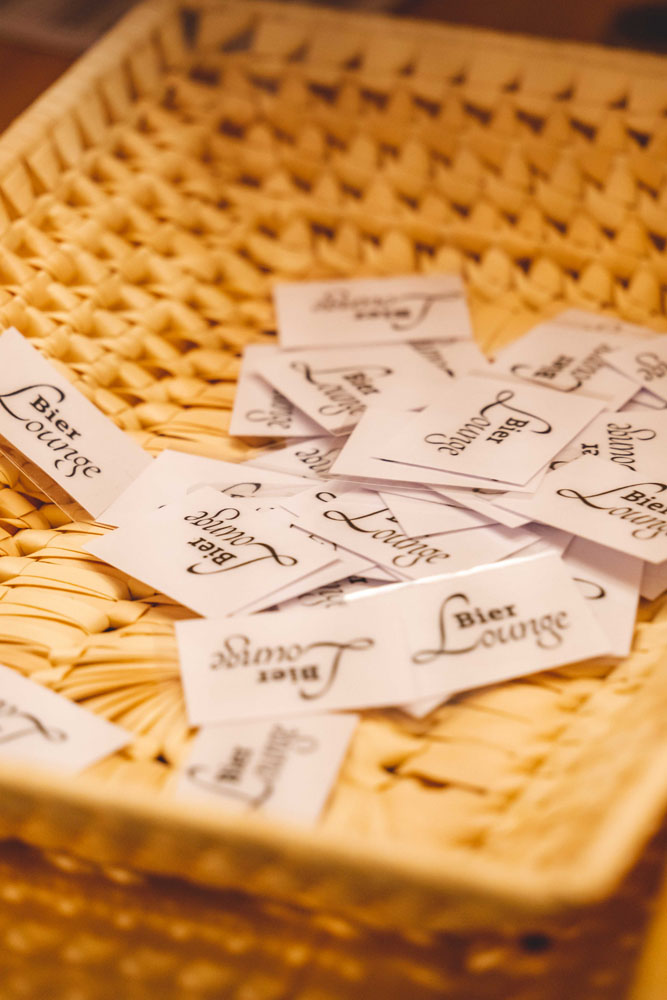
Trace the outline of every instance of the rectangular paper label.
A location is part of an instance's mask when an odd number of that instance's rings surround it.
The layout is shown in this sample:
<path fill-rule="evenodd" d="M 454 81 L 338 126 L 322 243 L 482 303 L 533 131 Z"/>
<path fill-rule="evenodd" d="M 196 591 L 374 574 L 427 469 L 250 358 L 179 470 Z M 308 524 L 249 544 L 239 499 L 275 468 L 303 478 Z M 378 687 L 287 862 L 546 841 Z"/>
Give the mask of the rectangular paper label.
<path fill-rule="evenodd" d="M 459 276 L 442 274 L 293 283 L 278 283 L 273 289 L 281 348 L 324 347 L 337 345 L 354 347 L 361 344 L 398 342 L 453 337 L 461 338 L 473 336 L 462 282 Z"/>
<path fill-rule="evenodd" d="M 549 554 L 525 559 L 521 558 L 437 580 L 420 582 L 404 588 L 402 610 L 410 643 L 411 661 L 415 668 L 418 697 L 443 696 L 606 653 L 610 642 L 596 622 L 587 602 L 579 593 L 558 556 Z M 377 598 L 358 598 L 360 604 Z"/>
<path fill-rule="evenodd" d="M 202 615 L 228 615 L 334 561 L 335 554 L 300 531 L 289 528 L 289 519 L 284 513 L 271 510 L 255 511 L 256 501 L 231 499 L 210 488 L 204 488 L 95 540 L 86 546 L 93 554 L 172 597 Z"/>
<path fill-rule="evenodd" d="M 603 412 L 576 436 L 556 458 L 554 464 L 587 455 L 604 459 L 622 467 L 635 471 L 640 467 L 644 470 L 659 469 L 663 466 L 667 452 L 667 413 L 648 413 L 643 410 L 638 412 L 613 413 Z"/>
<path fill-rule="evenodd" d="M 250 467 L 244 463 L 233 463 L 166 449 L 158 456 L 103 513 L 103 523 L 118 526 L 135 521 L 137 517 L 180 499 L 184 495 L 204 486 L 210 486 L 232 498 L 243 498 L 288 496 L 311 487 L 305 478 Z"/>
<path fill-rule="evenodd" d="M 297 516 L 297 526 L 331 540 L 408 579 L 418 579 L 424 576 L 441 574 L 500 559 L 535 541 L 536 536 L 527 530 L 482 527 L 449 533 L 442 540 L 408 535 L 402 531 L 390 510 L 378 494 L 350 491 L 341 495 L 323 487 L 295 498 L 293 509 Z"/>
<path fill-rule="evenodd" d="M 330 434 L 337 435 L 346 434 L 357 422 L 368 406 L 380 402 L 392 406 L 419 407 L 438 397 L 451 383 L 450 378 L 407 345 L 383 345 L 379 346 L 288 352 L 282 352 L 266 359 L 256 367 L 259 374 Z"/>
<path fill-rule="evenodd" d="M 667 337 L 663 335 L 613 352 L 609 355 L 609 363 L 619 372 L 664 401 L 667 401 Z"/>
<path fill-rule="evenodd" d="M 502 380 L 470 376 L 452 384 L 442 404 L 430 406 L 407 420 L 403 432 L 380 448 L 377 456 L 409 464 L 453 471 L 469 475 L 524 484 L 535 475 L 602 409 L 601 401 L 583 397 L 568 398 L 543 388 Z"/>
<path fill-rule="evenodd" d="M 221 619 L 190 620 L 175 624 L 188 717 L 193 726 L 230 720 L 322 713 L 326 711 L 385 706 L 410 700 L 414 695 L 412 669 L 402 651 L 405 647 L 401 623 L 394 614 L 382 620 L 369 620 L 365 605 L 360 601 L 322 610 L 298 610 Z"/>
<path fill-rule="evenodd" d="M 643 564 L 641 560 L 580 538 L 572 540 L 563 557 L 565 568 L 579 588 L 581 595 L 589 602 L 589 606 L 599 624 L 609 639 L 609 654 L 620 657 L 628 654 L 632 640 Z"/>
<path fill-rule="evenodd" d="M 0 664 L 0 757 L 69 773 L 76 773 L 127 745 L 132 741 L 133 735 L 62 696 L 24 677 L 10 668 Z"/>
<path fill-rule="evenodd" d="M 559 391 L 570 397 L 585 394 L 603 399 L 609 409 L 616 410 L 632 396 L 636 390 L 632 381 L 608 365 L 613 350 L 632 344 L 636 341 L 635 329 L 630 335 L 623 330 L 623 323 L 617 331 L 610 330 L 608 325 L 602 329 L 591 328 L 586 315 L 580 325 L 576 311 L 569 311 L 564 322 L 560 317 L 540 324 L 502 350 L 496 358 L 495 365 L 499 372 L 506 372 L 519 379 Z"/>
<path fill-rule="evenodd" d="M 516 512 L 652 563 L 667 560 L 667 482 L 653 480 L 642 474 L 590 456 L 585 456 L 560 467 L 547 475 L 541 487 L 533 497 L 527 499 L 517 495 L 505 498 L 502 502 Z"/>
<path fill-rule="evenodd" d="M 73 519 L 96 519 L 112 501 L 117 498 L 139 473 L 152 462 L 152 458 L 84 396 L 15 329 L 11 328 L 0 335 L 0 447 L 17 466 Z"/>
<path fill-rule="evenodd" d="M 205 727 L 196 735 L 189 758 L 178 776 L 176 794 L 180 797 L 208 802 L 235 812 L 261 812 L 292 822 L 315 823 L 327 800 L 358 722 L 358 717 L 351 714 L 323 714 L 314 717 L 232 723 Z"/>
<path fill-rule="evenodd" d="M 241 464 L 243 468 L 259 468 L 312 479 L 322 479 L 327 477 L 340 454 L 347 439 L 327 435 L 300 441 L 284 448 L 264 451 L 255 458 Z"/>
<path fill-rule="evenodd" d="M 261 361 L 278 353 L 278 347 L 271 345 L 251 345 L 245 347 L 241 370 L 238 378 L 230 426 L 230 434 L 235 436 L 304 437 L 321 434 L 321 427 L 305 415 L 284 396 L 257 374 L 257 366 Z"/>

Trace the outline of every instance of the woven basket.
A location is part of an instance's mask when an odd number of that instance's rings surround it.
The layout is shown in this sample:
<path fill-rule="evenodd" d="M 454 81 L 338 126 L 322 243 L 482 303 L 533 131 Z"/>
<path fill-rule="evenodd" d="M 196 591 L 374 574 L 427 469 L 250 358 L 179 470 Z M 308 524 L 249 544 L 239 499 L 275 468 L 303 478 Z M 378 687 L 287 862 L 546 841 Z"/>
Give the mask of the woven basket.
<path fill-rule="evenodd" d="M 667 271 L 667 64 L 663 59 L 412 22 L 350 16 L 289 4 L 159 0 L 141 5 L 9 129 L 0 143 L 0 325 L 15 325 L 108 415 L 153 454 L 168 447 L 234 460 L 247 457 L 256 443 L 228 439 L 227 430 L 242 345 L 274 340 L 273 281 L 455 270 L 465 275 L 477 340 L 491 353 L 540 319 L 573 304 L 664 330 Z M 365 715 L 327 810 L 315 831 L 181 805 L 170 797 L 169 778 L 189 748 L 172 623 L 190 612 L 81 551 L 94 526 L 70 523 L 4 460 L 0 462 L 0 661 L 135 732 L 130 749 L 67 781 L 5 766 L 0 771 L 0 979 L 4 999 L 93 1000 L 149 997 L 330 1000 L 341 997 L 616 1000 L 624 995 L 665 844 L 663 833 L 635 865 L 667 802 L 667 599 L 643 605 L 630 658 L 580 663 L 471 693 L 417 723 L 389 711 Z"/>

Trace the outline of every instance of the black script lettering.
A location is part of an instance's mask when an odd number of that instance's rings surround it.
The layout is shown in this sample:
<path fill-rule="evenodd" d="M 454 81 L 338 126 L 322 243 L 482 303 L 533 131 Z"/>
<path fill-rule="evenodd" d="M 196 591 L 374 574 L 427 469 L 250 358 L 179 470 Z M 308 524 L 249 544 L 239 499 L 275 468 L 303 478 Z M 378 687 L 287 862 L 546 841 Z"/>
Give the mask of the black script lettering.
<path fill-rule="evenodd" d="M 632 536 L 640 540 L 652 540 L 661 535 L 667 535 L 667 520 L 654 517 L 636 510 L 635 507 L 644 507 L 650 511 L 655 511 L 667 515 L 667 504 L 658 501 L 653 492 L 661 493 L 667 489 L 667 484 L 649 482 L 615 488 L 588 495 L 583 494 L 574 489 L 564 488 L 558 490 L 556 494 L 567 499 L 576 499 L 588 507 L 603 511 L 609 515 L 641 526 L 631 532 Z M 615 506 L 613 501 L 621 499 L 636 506 Z M 603 497 L 613 500 L 610 506 L 609 504 L 593 502 Z M 636 487 L 650 487 L 653 491 L 649 494 Z"/>
<path fill-rule="evenodd" d="M 0 406 L 8 414 L 24 426 L 25 430 L 32 434 L 51 451 L 59 453 L 52 463 L 59 472 L 63 466 L 67 471 L 63 471 L 64 478 L 73 478 L 79 471 L 83 477 L 90 479 L 102 472 L 101 468 L 93 464 L 91 460 L 84 456 L 71 443 L 74 439 L 80 437 L 81 433 L 70 425 L 60 414 L 60 404 L 66 400 L 65 394 L 59 387 L 44 383 L 38 383 L 0 395 Z M 34 413 L 39 414 L 40 419 L 35 418 Z"/>
<path fill-rule="evenodd" d="M 567 612 L 561 611 L 527 619 L 518 619 L 515 605 L 506 605 L 484 611 L 477 607 L 471 609 L 469 596 L 459 591 L 445 598 L 439 609 L 437 625 L 440 644 L 434 648 L 421 650 L 412 655 L 412 661 L 418 665 L 428 664 L 443 656 L 465 654 L 480 648 L 490 649 L 496 646 L 531 639 L 543 650 L 556 649 L 562 642 L 562 632 L 569 627 Z M 461 631 L 465 631 L 468 639 L 467 630 L 474 627 L 477 637 L 466 645 L 457 644 Z M 454 631 L 453 640 L 449 634 Z"/>
<path fill-rule="evenodd" d="M 399 530 L 391 528 L 382 528 L 359 526 L 358 522 L 379 514 L 389 514 L 389 509 L 385 507 L 372 512 L 351 517 L 342 511 L 330 509 L 324 512 L 324 517 L 331 520 L 345 522 L 351 529 L 365 534 L 394 548 L 402 550 L 400 554 L 393 557 L 390 563 L 398 568 L 411 568 L 422 560 L 427 564 L 431 564 L 448 559 L 450 555 L 442 550 L 428 545 L 424 541 L 424 536 L 409 536 Z M 397 525 L 396 517 L 388 516 L 382 519 Z"/>
<path fill-rule="evenodd" d="M 431 294 L 427 293 L 411 292 L 389 296 L 353 296 L 347 288 L 327 290 L 313 306 L 313 311 L 350 311 L 355 320 L 364 321 L 378 319 L 387 320 L 392 329 L 403 331 L 416 328 L 428 315 L 436 302 L 459 299 L 461 295 L 457 292 Z"/>
<path fill-rule="evenodd" d="M 45 724 L 34 714 L 23 711 L 16 706 L 4 700 L 0 700 L 0 744 L 6 744 L 22 738 L 34 735 L 38 735 L 48 742 L 56 743 L 65 742 L 68 738 L 67 733 L 61 730 Z"/>

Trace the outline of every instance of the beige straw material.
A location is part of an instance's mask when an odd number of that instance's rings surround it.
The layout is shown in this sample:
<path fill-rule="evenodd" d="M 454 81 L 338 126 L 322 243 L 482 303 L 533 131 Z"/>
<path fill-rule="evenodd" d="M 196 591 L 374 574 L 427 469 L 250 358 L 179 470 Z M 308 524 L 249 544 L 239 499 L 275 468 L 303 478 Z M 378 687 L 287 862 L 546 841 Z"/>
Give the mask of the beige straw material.
<path fill-rule="evenodd" d="M 275 281 L 456 271 L 465 278 L 477 341 L 490 354 L 541 319 L 572 304 L 665 331 L 664 283 L 667 276 L 667 64 L 663 59 L 407 21 L 355 16 L 294 4 L 156 1 L 141 5 L 7 131 L 0 143 L 0 324 L 14 324 L 107 415 L 153 455 L 167 447 L 233 461 L 248 457 L 259 443 L 229 438 L 228 429 L 242 347 L 276 340 L 271 290 Z M 508 996 L 550 998 L 551 954 L 565 967 L 569 926 L 581 927 L 576 963 L 593 968 L 591 926 L 604 926 L 601 906 L 617 914 L 605 932 L 630 953 L 613 893 L 658 824 L 667 799 L 667 598 L 643 605 L 630 657 L 586 662 L 463 695 L 420 722 L 390 711 L 365 714 L 320 826 L 311 832 L 189 808 L 185 817 L 171 798 L 170 781 L 192 738 L 184 711 L 172 623 L 191 612 L 87 554 L 82 546 L 104 527 L 71 522 L 8 462 L 0 458 L 0 661 L 128 729 L 135 735 L 129 748 L 69 783 L 2 770 L 1 834 L 102 862 L 192 880 L 203 894 L 244 891 L 262 928 L 268 899 L 341 915 L 378 928 L 454 933 L 446 959 L 412 958 L 409 997 L 440 995 L 483 970 L 507 976 Z M 353 982 L 376 976 L 364 997 L 383 992 L 379 939 L 347 953 Z M 274 966 L 292 982 L 315 946 L 286 910 L 281 915 L 292 955 Z M 197 982 L 200 996 L 221 996 L 221 970 L 210 972 L 196 947 L 202 980 L 180 960 L 174 982 Z M 340 947 L 332 945 L 330 971 L 303 1000 L 341 995 Z M 586 998 L 618 996 L 630 959 L 617 974 L 588 981 Z M 548 926 L 548 944 L 519 945 L 519 929 Z M 317 941 L 352 940 L 359 931 L 326 927 Z M 247 932 L 249 953 L 270 947 L 259 933 Z M 280 985 L 247 996 L 283 996 Z M 162 897 L 143 886 L 150 908 Z M 655 874 L 659 852 L 643 863 Z M 473 926 L 487 943 L 465 938 Z"/>

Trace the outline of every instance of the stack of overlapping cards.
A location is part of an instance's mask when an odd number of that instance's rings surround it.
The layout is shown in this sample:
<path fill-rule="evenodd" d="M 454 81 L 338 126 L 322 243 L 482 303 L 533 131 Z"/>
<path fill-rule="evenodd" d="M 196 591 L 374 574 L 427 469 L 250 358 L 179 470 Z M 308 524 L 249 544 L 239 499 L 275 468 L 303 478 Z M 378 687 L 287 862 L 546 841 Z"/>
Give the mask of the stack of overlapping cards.
<path fill-rule="evenodd" d="M 246 349 L 231 425 L 233 434 L 295 439 L 240 466 L 166 451 L 103 513 L 102 521 L 121 527 L 90 545 L 91 552 L 166 592 L 203 617 L 177 624 L 184 689 L 191 723 L 203 727 L 180 779 L 179 791 L 277 810 L 288 816 L 313 819 L 320 807 L 353 729 L 353 711 L 392 705 L 421 716 L 457 692 L 589 657 L 627 654 L 639 595 L 654 597 L 667 585 L 667 351 L 660 336 L 630 324 L 572 309 L 536 327 L 488 362 L 474 345 L 462 283 L 449 275 L 283 285 L 275 290 L 280 346 L 251 345 Z M 303 795 L 305 773 L 322 794 Z"/>
<path fill-rule="evenodd" d="M 312 822 L 322 808 L 354 730 L 358 711 L 393 706 L 420 717 L 457 692 L 595 656 L 624 656 L 629 650 L 639 595 L 654 598 L 667 586 L 667 348 L 663 337 L 626 323 L 571 309 L 534 328 L 489 362 L 475 347 L 462 283 L 451 275 L 282 285 L 275 290 L 280 346 L 250 345 L 245 352 L 231 426 L 233 434 L 295 439 L 240 465 L 168 450 L 153 461 L 107 420 L 13 330 L 0 337 L 0 359 L 10 381 L 0 394 L 1 446 L 67 513 L 114 528 L 87 545 L 90 552 L 177 600 L 194 613 L 176 628 L 188 718 L 199 730 L 174 792 Z M 124 733 L 103 734 L 123 744 Z"/>

